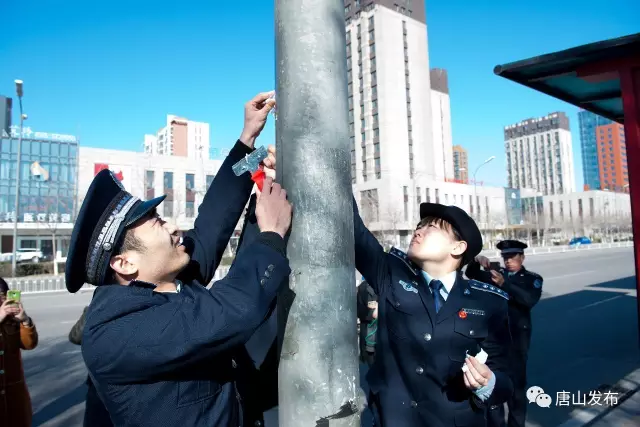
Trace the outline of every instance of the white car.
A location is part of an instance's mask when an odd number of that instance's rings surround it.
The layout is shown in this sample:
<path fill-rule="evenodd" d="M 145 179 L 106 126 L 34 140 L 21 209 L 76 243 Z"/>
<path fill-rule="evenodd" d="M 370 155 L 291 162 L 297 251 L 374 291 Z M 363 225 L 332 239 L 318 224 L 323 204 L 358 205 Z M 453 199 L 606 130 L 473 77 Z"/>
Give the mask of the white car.
<path fill-rule="evenodd" d="M 16 255 L 16 259 L 17 263 L 24 262 L 29 262 L 36 263 L 40 261 L 43 257 L 42 251 L 37 249 L 22 248 L 17 250 Z M 0 255 L 0 261 L 7 262 L 12 261 L 13 255 L 12 251 L 9 253 L 4 253 Z"/>

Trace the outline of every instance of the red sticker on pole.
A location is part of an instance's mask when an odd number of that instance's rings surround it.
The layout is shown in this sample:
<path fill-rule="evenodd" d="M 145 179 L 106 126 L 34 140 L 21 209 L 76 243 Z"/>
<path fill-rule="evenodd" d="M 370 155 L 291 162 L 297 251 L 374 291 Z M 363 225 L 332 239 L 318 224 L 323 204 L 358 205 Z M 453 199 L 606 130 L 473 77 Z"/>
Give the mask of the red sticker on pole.
<path fill-rule="evenodd" d="M 265 177 L 266 177 L 266 174 L 264 170 L 264 167 L 261 165 L 258 170 L 252 173 L 251 178 L 255 183 L 256 184 L 259 191 L 262 191 Z"/>
<path fill-rule="evenodd" d="M 261 146 L 253 152 L 245 156 L 245 158 L 234 164 L 232 168 L 235 175 L 239 176 L 246 172 L 251 172 L 251 178 L 255 183 L 260 191 L 262 191 L 263 186 L 266 175 L 264 171 L 264 167 L 261 163 L 268 155 L 267 149 L 263 146 Z"/>

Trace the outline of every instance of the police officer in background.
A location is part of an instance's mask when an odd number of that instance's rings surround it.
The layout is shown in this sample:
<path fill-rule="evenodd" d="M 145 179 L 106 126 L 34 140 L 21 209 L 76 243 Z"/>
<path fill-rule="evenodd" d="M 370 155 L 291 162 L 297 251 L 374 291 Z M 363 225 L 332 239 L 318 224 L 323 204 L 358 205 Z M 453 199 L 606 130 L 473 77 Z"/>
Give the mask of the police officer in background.
<path fill-rule="evenodd" d="M 507 294 L 495 286 L 464 279 L 460 269 L 478 255 L 482 247 L 482 238 L 476 223 L 459 207 L 428 203 L 420 204 L 420 221 L 415 231 L 407 254 L 395 248 L 387 253 L 363 223 L 354 199 L 355 265 L 378 296 L 378 324 L 375 360 L 366 378 L 370 387 L 369 406 L 373 411 L 376 425 L 382 427 L 421 427 L 486 426 L 486 407 L 504 403 L 512 395 L 513 387 L 508 371 L 508 349 L 502 344 L 510 339 L 507 323 Z M 489 356 L 485 364 L 476 359 L 483 350 Z"/>
<path fill-rule="evenodd" d="M 483 256 L 479 256 L 467 267 L 466 274 L 468 278 L 495 284 L 509 294 L 509 320 L 512 339 L 511 356 L 511 368 L 514 385 L 514 395 L 507 403 L 509 408 L 508 427 L 525 427 L 527 403 L 526 390 L 527 383 L 526 374 L 527 359 L 531 336 L 531 310 L 540 300 L 542 290 L 543 278 L 539 275 L 526 269 L 523 265 L 525 259 L 524 250 L 528 247 L 525 243 L 514 240 L 505 240 L 498 243 L 497 247 L 501 252 L 505 267 L 495 271 L 490 269 L 490 260 Z M 489 414 L 489 426 L 496 427 L 505 425 L 504 405 L 490 408 Z"/>

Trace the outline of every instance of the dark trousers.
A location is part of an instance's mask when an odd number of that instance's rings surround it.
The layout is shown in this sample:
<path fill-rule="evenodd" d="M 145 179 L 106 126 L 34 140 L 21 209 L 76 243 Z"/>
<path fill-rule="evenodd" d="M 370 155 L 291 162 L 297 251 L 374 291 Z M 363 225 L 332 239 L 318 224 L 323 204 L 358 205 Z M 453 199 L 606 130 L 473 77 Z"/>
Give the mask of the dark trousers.
<path fill-rule="evenodd" d="M 525 427 L 525 423 L 528 401 L 526 397 L 526 387 L 527 383 L 526 376 L 526 368 L 527 360 L 526 355 L 517 354 L 512 361 L 511 367 L 512 369 L 512 378 L 514 385 L 514 393 L 511 398 L 506 402 L 509 410 L 507 423 L 505 423 L 505 410 L 503 404 L 490 408 L 488 412 L 488 427 Z"/>

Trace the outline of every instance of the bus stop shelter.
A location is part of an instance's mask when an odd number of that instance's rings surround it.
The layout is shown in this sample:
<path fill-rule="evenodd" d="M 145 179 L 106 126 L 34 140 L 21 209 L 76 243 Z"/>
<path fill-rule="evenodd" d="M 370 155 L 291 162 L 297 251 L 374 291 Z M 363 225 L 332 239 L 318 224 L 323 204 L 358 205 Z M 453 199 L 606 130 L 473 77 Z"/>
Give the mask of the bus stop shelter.
<path fill-rule="evenodd" d="M 606 40 L 498 66 L 494 70 L 495 74 L 602 116 L 624 125 L 625 132 L 633 231 L 636 278 L 636 288 L 640 295 L 640 88 L 640 33 L 614 39 Z M 640 303 L 638 303 L 638 314 L 640 318 Z"/>

